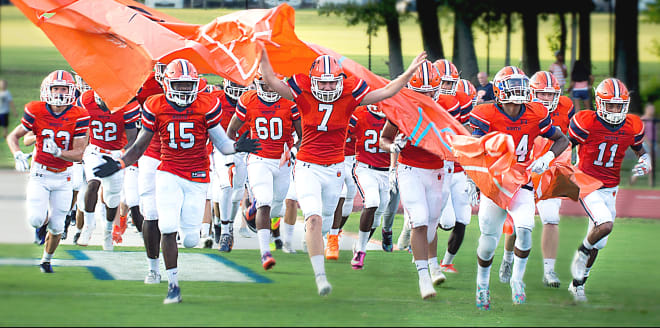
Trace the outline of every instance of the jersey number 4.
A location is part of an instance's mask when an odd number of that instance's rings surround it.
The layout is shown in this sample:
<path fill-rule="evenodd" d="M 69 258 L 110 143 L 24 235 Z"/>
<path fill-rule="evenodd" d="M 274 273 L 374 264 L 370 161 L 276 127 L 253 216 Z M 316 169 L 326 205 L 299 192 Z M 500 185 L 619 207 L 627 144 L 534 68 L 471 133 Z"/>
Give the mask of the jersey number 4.
<path fill-rule="evenodd" d="M 617 144 L 613 144 L 609 147 L 610 157 L 609 155 L 609 160 L 604 164 L 603 161 L 604 156 L 607 148 L 607 142 L 604 142 L 598 145 L 599 153 L 597 159 L 595 160 L 593 164 L 599 166 L 603 166 L 603 164 L 606 168 L 613 167 L 614 165 L 614 159 L 619 145 Z"/>
<path fill-rule="evenodd" d="M 193 147 L 195 143 L 195 138 L 194 134 L 189 131 L 194 129 L 194 122 L 170 122 L 167 126 L 167 130 L 169 133 L 169 141 L 168 146 L 173 149 L 178 149 L 180 145 L 181 149 L 188 149 Z M 181 140 L 177 144 L 177 139 Z"/>

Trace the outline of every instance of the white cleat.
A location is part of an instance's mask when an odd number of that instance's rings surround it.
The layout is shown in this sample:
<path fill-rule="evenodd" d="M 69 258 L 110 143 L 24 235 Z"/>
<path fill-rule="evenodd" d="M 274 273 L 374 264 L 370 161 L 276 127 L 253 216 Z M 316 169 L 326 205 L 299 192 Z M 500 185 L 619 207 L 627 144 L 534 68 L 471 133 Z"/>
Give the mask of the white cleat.
<path fill-rule="evenodd" d="M 83 230 L 82 228 L 81 234 L 76 244 L 79 246 L 88 246 L 94 227 L 91 227 L 87 225 L 84 225 Z"/>
<path fill-rule="evenodd" d="M 112 231 L 105 230 L 104 232 L 103 249 L 105 251 L 113 251 L 114 245 L 113 247 Z"/>
<path fill-rule="evenodd" d="M 543 278 L 543 282 L 544 286 L 548 287 L 559 288 L 560 286 L 560 281 L 555 271 L 545 272 Z"/>
<path fill-rule="evenodd" d="M 513 304 L 522 304 L 526 303 L 525 284 L 521 281 L 510 280 L 510 284 L 512 293 L 512 298 Z"/>
<path fill-rule="evenodd" d="M 161 281 L 161 276 L 159 272 L 154 271 L 150 270 L 144 280 L 144 283 L 147 284 L 159 284 Z"/>
<path fill-rule="evenodd" d="M 402 250 L 406 248 L 410 245 L 411 231 L 409 227 L 408 229 L 406 224 L 406 227 L 402 231 L 397 241 L 397 246 L 399 250 Z"/>
<path fill-rule="evenodd" d="M 430 272 L 431 279 L 434 286 L 437 286 L 443 283 L 446 279 L 446 277 L 442 271 L 442 269 L 438 267 L 438 268 L 429 270 Z"/>
<path fill-rule="evenodd" d="M 582 280 L 584 277 L 586 269 L 586 264 L 590 255 L 584 253 L 579 250 L 577 250 L 574 256 L 571 266 L 571 272 L 574 279 L 578 280 Z"/>
<path fill-rule="evenodd" d="M 499 272 L 499 278 L 500 282 L 505 283 L 509 283 L 511 278 L 512 272 L 512 268 L 513 262 L 508 262 L 503 260 L 500 267 Z"/>
<path fill-rule="evenodd" d="M 239 230 L 239 235 L 244 238 L 252 238 L 253 236 L 249 231 L 247 227 L 241 227 Z"/>
<path fill-rule="evenodd" d="M 332 287 L 327 280 L 326 276 L 325 275 L 321 275 L 316 277 L 316 282 L 319 296 L 324 296 L 328 295 L 332 291 Z"/>
<path fill-rule="evenodd" d="M 302 251 L 305 253 L 309 252 L 308 251 L 306 241 L 304 235 L 302 239 L 301 238 L 301 243 Z"/>
<path fill-rule="evenodd" d="M 290 241 L 286 241 L 288 242 L 284 242 L 282 249 L 283 252 L 285 253 L 292 254 L 296 254 L 296 251 L 292 246 Z"/>
<path fill-rule="evenodd" d="M 419 285 L 421 297 L 425 300 L 436 296 L 437 294 L 434 288 L 433 284 L 429 278 L 423 278 L 419 279 Z"/>
<path fill-rule="evenodd" d="M 585 293 L 584 285 L 574 286 L 573 282 L 572 281 L 568 288 L 568 291 L 573 295 L 574 301 L 579 302 L 587 302 L 587 299 Z"/>

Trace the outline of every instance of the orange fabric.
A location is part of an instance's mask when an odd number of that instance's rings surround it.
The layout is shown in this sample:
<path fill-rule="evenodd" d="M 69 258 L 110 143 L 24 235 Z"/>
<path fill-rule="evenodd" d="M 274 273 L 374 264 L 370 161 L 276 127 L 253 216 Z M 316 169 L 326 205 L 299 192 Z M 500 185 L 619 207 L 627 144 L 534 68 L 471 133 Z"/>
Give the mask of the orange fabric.
<path fill-rule="evenodd" d="M 507 216 L 504 223 L 503 228 L 503 233 L 506 234 L 510 235 L 513 234 L 514 228 L 514 223 L 512 218 L 508 212 L 507 211 Z"/>

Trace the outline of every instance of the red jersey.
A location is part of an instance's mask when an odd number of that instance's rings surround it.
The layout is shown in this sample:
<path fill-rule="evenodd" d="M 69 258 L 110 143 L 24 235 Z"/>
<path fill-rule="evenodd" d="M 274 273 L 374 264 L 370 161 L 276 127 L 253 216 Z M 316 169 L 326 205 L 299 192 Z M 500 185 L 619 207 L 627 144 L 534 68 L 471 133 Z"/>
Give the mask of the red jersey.
<path fill-rule="evenodd" d="M 589 175 L 598 179 L 603 182 L 603 187 L 609 188 L 617 186 L 620 181 L 621 164 L 628 146 L 637 151 L 641 150 L 644 137 L 644 125 L 638 116 L 628 114 L 624 122 L 614 127 L 601 119 L 595 111 L 584 110 L 576 114 L 570 121 L 569 136 L 573 144 L 578 144 L 578 168 Z"/>
<path fill-rule="evenodd" d="M 142 87 L 138 92 L 136 98 L 139 103 L 143 107 L 148 97 L 158 94 L 163 94 L 163 90 L 160 84 L 155 79 L 155 74 L 153 71 Z M 160 138 L 158 135 L 158 131 L 153 131 L 154 135 L 147 149 L 144 154 L 155 159 L 160 160 L 161 154 L 161 149 Z"/>
<path fill-rule="evenodd" d="M 346 141 L 344 145 L 344 156 L 355 156 L 356 154 L 356 141 L 354 136 L 350 135 L 350 133 L 347 133 L 347 136 Z M 350 129 L 350 124 L 349 127 Z"/>
<path fill-rule="evenodd" d="M 219 123 L 220 113 L 220 104 L 217 98 L 207 93 L 199 93 L 196 100 L 190 105 L 184 108 L 174 106 L 166 100 L 165 95 L 158 95 L 150 97 L 145 104 L 142 120 L 143 128 L 149 131 L 158 131 L 162 145 L 160 170 L 169 172 L 185 179 L 197 182 L 209 182 L 209 159 L 206 146 L 208 138 L 208 130 L 213 128 Z"/>
<path fill-rule="evenodd" d="M 251 132 L 251 138 L 260 140 L 261 146 L 261 150 L 256 153 L 257 156 L 272 159 L 280 159 L 284 149 L 284 144 L 292 143 L 294 127 L 292 122 L 301 118 L 295 103 L 289 100 L 281 98 L 276 102 L 272 103 L 265 102 L 260 99 L 255 90 L 249 90 L 240 96 L 236 109 L 236 117 L 246 124 Z"/>
<path fill-rule="evenodd" d="M 127 144 L 127 140 L 125 130 L 135 128 L 139 117 L 140 110 L 140 106 L 137 100 L 133 100 L 122 108 L 114 112 L 102 109 L 95 101 L 94 90 L 89 90 L 81 95 L 77 102 L 77 106 L 85 108 L 89 114 L 90 118 L 90 144 L 94 145 L 107 150 L 117 150 L 121 149 Z"/>
<path fill-rule="evenodd" d="M 574 106 L 572 100 L 568 97 L 564 96 L 560 96 L 559 101 L 555 110 L 549 113 L 552 120 L 552 125 L 560 129 L 565 135 L 568 131 L 570 119 L 575 115 L 575 111 Z"/>
<path fill-rule="evenodd" d="M 460 115 L 458 119 L 460 123 L 464 124 L 468 122 L 469 114 L 473 108 L 472 104 L 474 99 L 464 92 L 460 91 L 456 91 L 456 97 L 459 103 L 460 109 Z"/>
<path fill-rule="evenodd" d="M 451 116 L 460 121 L 461 108 L 457 97 L 450 95 L 440 94 L 436 103 L 440 105 L 443 108 L 448 111 Z"/>
<path fill-rule="evenodd" d="M 366 106 L 359 106 L 354 113 L 349 122 L 349 134 L 355 142 L 355 146 L 356 160 L 374 167 L 385 168 L 389 167 L 390 161 L 390 154 L 379 147 L 380 136 L 383 128 L 386 122 L 386 118 L 378 116 L 369 111 Z"/>
<path fill-rule="evenodd" d="M 304 74 L 296 74 L 287 80 L 290 89 L 300 112 L 302 122 L 302 143 L 297 158 L 306 162 L 323 165 L 339 163 L 344 161 L 344 150 L 349 119 L 364 97 L 370 91 L 369 87 L 365 81 L 353 76 L 344 79 L 342 93 L 339 99 L 332 103 L 319 102 L 311 93 L 311 80 L 309 76 Z"/>
<path fill-rule="evenodd" d="M 497 104 L 481 104 L 475 107 L 470 114 L 470 124 L 473 129 L 473 135 L 481 136 L 493 131 L 497 131 L 511 135 L 513 139 L 518 162 L 527 162 L 531 156 L 535 138 L 539 135 L 546 138 L 550 137 L 555 133 L 555 129 L 550 118 L 548 110 L 541 103 L 535 102 L 530 102 L 523 105 L 519 113 L 516 117 L 512 117 L 505 113 L 503 109 Z"/>
<path fill-rule="evenodd" d="M 69 106 L 62 112 L 58 114 L 53 113 L 51 106 L 44 102 L 33 101 L 26 104 L 21 122 L 24 128 L 28 131 L 32 131 L 36 137 L 36 142 L 35 147 L 36 151 L 35 162 L 49 167 L 61 169 L 71 166 L 73 163 L 60 158 L 56 158 L 50 154 L 43 151 L 43 142 L 44 138 L 48 137 L 52 138 L 63 151 L 70 150 L 72 146 L 74 138 L 81 137 L 85 137 L 89 126 L 89 115 L 85 109 L 77 106 Z"/>

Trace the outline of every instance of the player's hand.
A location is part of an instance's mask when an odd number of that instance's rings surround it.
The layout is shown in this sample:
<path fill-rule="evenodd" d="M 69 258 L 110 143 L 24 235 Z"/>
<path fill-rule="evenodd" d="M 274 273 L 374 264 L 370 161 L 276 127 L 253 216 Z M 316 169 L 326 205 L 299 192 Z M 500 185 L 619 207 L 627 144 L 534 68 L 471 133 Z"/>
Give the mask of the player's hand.
<path fill-rule="evenodd" d="M 106 162 L 94 168 L 94 175 L 101 178 L 107 177 L 112 175 L 122 169 L 124 165 L 119 161 L 114 160 L 111 156 L 105 155 L 104 154 L 103 158 Z"/>
<path fill-rule="evenodd" d="M 471 206 L 478 206 L 479 204 L 479 197 L 480 191 L 473 180 L 469 177 L 467 177 L 466 189 L 465 191 L 468 196 L 469 201 Z"/>
<path fill-rule="evenodd" d="M 261 148 L 260 143 L 258 139 L 252 139 L 247 136 L 250 131 L 245 131 L 234 144 L 234 148 L 236 152 L 244 152 L 255 153 L 262 149 Z"/>
<path fill-rule="evenodd" d="M 543 155 L 539 158 L 537 160 L 533 161 L 529 168 L 532 172 L 539 174 L 541 174 L 546 171 L 549 167 L 551 161 L 555 158 L 555 154 L 551 151 L 548 151 Z"/>
<path fill-rule="evenodd" d="M 52 138 L 44 138 L 43 143 L 43 151 L 52 155 L 55 157 L 60 157 L 62 153 L 62 151 L 56 143 Z"/>
<path fill-rule="evenodd" d="M 390 153 L 399 153 L 406 146 L 407 142 L 407 138 L 402 134 L 398 134 L 395 139 L 393 143 L 390 146 Z"/>
<path fill-rule="evenodd" d="M 19 150 L 20 151 L 18 151 L 14 153 L 15 165 L 15 169 L 20 172 L 27 172 L 29 169 L 29 164 L 28 160 L 33 155 L 29 154 L 30 155 L 26 154 Z"/>
<path fill-rule="evenodd" d="M 634 176 L 636 177 L 641 176 L 648 174 L 651 170 L 651 161 L 650 157 L 648 153 L 645 153 L 639 158 L 638 163 L 634 167 L 632 171 Z"/>
<path fill-rule="evenodd" d="M 396 192 L 398 189 L 398 183 L 397 176 L 396 167 L 390 167 L 389 172 L 389 190 L 393 192 Z"/>

